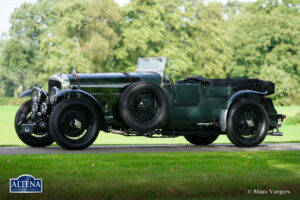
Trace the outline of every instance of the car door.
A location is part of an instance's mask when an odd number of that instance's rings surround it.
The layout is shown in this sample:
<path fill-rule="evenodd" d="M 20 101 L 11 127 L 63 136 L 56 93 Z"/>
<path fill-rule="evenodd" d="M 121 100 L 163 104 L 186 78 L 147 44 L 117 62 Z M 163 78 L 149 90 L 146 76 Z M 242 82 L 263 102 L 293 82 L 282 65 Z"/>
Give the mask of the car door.
<path fill-rule="evenodd" d="M 175 92 L 174 99 L 175 105 L 180 106 L 196 106 L 198 105 L 200 101 L 199 84 L 175 84 L 174 87 Z"/>

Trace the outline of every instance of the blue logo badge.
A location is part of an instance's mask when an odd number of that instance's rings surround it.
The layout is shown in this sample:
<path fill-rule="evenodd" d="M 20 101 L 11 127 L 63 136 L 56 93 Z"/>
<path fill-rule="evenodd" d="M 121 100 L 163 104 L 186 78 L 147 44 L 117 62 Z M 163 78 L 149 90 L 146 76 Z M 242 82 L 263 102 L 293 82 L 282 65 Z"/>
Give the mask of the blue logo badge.
<path fill-rule="evenodd" d="M 42 193 L 42 179 L 35 179 L 33 176 L 25 174 L 24 175 L 20 175 L 17 179 L 10 179 L 10 193 Z"/>

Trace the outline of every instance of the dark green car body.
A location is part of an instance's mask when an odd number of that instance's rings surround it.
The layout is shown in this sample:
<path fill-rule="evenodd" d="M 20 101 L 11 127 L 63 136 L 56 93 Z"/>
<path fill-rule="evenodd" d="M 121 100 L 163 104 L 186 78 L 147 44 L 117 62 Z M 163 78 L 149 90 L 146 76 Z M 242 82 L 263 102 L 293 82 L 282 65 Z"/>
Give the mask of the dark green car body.
<path fill-rule="evenodd" d="M 285 116 L 277 113 L 271 99 L 267 97 L 269 91 L 257 91 L 249 89 L 242 90 L 230 85 L 210 85 L 202 82 L 190 83 L 174 82 L 163 74 L 156 71 L 138 71 L 131 73 L 107 73 L 85 74 L 64 74 L 58 73 L 49 77 L 49 93 L 44 91 L 48 98 L 43 101 L 47 106 L 47 115 L 49 116 L 56 105 L 65 99 L 74 98 L 79 98 L 86 99 L 91 102 L 97 107 L 97 111 L 101 117 L 101 130 L 108 132 L 116 133 L 128 136 L 131 135 L 142 135 L 150 137 L 158 136 L 163 137 L 173 137 L 198 133 L 202 127 L 213 127 L 218 130 L 219 134 L 225 134 L 227 129 L 228 122 L 228 114 L 232 106 L 241 99 L 251 99 L 263 106 L 268 116 L 268 133 L 271 135 L 281 135 L 278 129 Z M 168 111 L 166 120 L 162 125 L 150 131 L 138 131 L 128 125 L 124 120 L 120 114 L 120 100 L 123 93 L 130 86 L 141 82 L 145 82 L 154 84 L 161 89 L 167 98 L 168 105 Z M 22 96 L 30 95 L 30 91 L 26 91 Z M 30 125 L 22 124 L 22 130 Z M 53 88 L 58 89 L 53 93 Z M 37 113 L 41 110 L 36 110 Z"/>
<path fill-rule="evenodd" d="M 195 129 L 199 127 L 196 123 L 218 124 L 222 110 L 227 108 L 228 104 L 228 101 L 233 94 L 239 92 L 230 87 L 214 86 L 206 86 L 201 83 L 197 84 L 182 84 L 172 83 L 165 78 L 160 77 L 158 73 L 153 72 L 143 73 L 135 73 L 128 73 L 133 82 L 128 77 L 122 73 L 109 73 L 87 74 L 76 74 L 80 81 L 80 90 L 78 90 L 78 81 L 76 81 L 73 75 L 69 74 L 55 75 L 50 78 L 50 86 L 53 79 L 57 79 L 57 76 L 65 76 L 70 82 L 70 88 L 74 88 L 72 89 L 63 91 L 58 96 L 63 96 L 70 93 L 79 93 L 82 91 L 87 92 L 89 97 L 99 105 L 107 126 L 111 126 L 115 128 L 126 128 L 126 125 L 122 121 L 119 112 L 119 102 L 121 94 L 130 84 L 142 81 L 152 82 L 158 85 L 164 91 L 168 98 L 169 107 L 168 122 L 161 128 L 170 129 Z M 265 99 L 267 94 L 260 92 L 249 91 L 236 96 L 234 100 L 235 101 L 243 97 L 255 99 L 260 102 L 261 102 Z M 264 105 L 270 115 L 277 114 L 271 101 L 266 101 L 266 105 Z M 270 126 L 270 131 L 277 127 L 274 126 Z M 276 118 L 273 125 L 277 124 Z"/>

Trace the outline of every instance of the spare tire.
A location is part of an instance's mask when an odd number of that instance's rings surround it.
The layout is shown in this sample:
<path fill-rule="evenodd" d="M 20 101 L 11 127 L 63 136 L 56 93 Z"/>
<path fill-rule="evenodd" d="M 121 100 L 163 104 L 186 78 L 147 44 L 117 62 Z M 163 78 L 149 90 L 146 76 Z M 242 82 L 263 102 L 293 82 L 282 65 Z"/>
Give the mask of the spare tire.
<path fill-rule="evenodd" d="M 120 98 L 119 108 L 121 117 L 125 124 L 130 128 L 140 132 L 150 132 L 156 129 L 161 127 L 168 118 L 168 100 L 165 93 L 160 87 L 153 83 L 149 82 L 145 82 L 141 81 L 143 82 L 138 82 L 131 85 L 123 92 Z"/>

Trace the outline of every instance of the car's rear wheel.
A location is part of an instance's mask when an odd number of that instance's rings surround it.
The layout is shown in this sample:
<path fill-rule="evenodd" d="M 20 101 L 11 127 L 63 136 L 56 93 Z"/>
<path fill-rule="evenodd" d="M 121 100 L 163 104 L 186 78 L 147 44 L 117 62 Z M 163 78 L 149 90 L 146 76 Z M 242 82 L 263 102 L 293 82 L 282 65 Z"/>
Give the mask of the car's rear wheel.
<path fill-rule="evenodd" d="M 197 145 L 208 145 L 212 143 L 217 139 L 219 135 L 220 129 L 216 127 L 205 127 L 207 128 L 203 128 L 199 131 L 202 133 L 195 135 L 197 134 L 192 135 L 188 135 L 184 136 L 186 140 L 192 144 Z"/>
<path fill-rule="evenodd" d="M 50 133 L 54 140 L 58 144 L 63 148 L 68 149 L 83 149 L 89 146 L 94 142 L 98 135 L 100 126 L 99 121 L 99 115 L 96 107 L 92 103 L 87 100 L 81 99 L 67 99 L 60 102 L 53 110 L 50 116 L 49 123 Z"/>
<path fill-rule="evenodd" d="M 269 120 L 268 115 L 265 109 L 261 104 L 256 101 L 252 99 L 241 99 L 232 106 L 229 111 L 227 121 L 227 128 L 226 132 L 229 139 L 232 143 L 240 147 L 251 147 L 259 145 L 265 138 L 267 134 L 269 125 Z"/>
<path fill-rule="evenodd" d="M 29 100 L 27 101 L 21 105 L 16 114 L 14 124 L 15 122 L 15 129 L 18 136 L 24 143 L 32 147 L 45 147 L 51 145 L 54 141 L 48 131 L 44 132 L 43 130 L 35 129 L 33 131 L 34 133 L 29 134 L 25 134 L 21 132 L 21 128 L 19 124 L 23 121 L 25 123 L 27 123 L 29 118 L 31 114 L 31 108 L 32 102 L 33 101 Z"/>
<path fill-rule="evenodd" d="M 122 119 L 128 127 L 141 132 L 149 132 L 161 127 L 166 120 L 168 116 L 168 100 L 165 94 L 162 89 L 155 84 L 150 82 L 139 82 L 131 85 L 125 90 L 121 96 L 120 101 L 120 114 Z"/>

